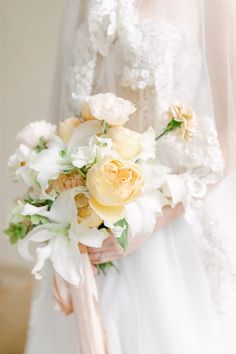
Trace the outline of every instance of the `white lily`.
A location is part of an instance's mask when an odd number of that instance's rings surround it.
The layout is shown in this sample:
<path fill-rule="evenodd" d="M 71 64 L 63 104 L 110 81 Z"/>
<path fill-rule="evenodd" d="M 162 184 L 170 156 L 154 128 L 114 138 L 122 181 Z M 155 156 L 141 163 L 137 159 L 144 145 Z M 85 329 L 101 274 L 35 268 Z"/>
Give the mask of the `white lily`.
<path fill-rule="evenodd" d="M 50 259 L 57 273 L 64 279 L 70 283 L 78 287 L 83 276 L 80 253 L 78 245 L 79 242 L 87 246 L 96 247 L 101 247 L 104 240 L 108 235 L 107 230 L 90 229 L 84 225 L 77 222 L 77 211 L 74 199 L 75 191 L 71 190 L 62 193 L 53 204 L 51 210 L 45 213 L 45 209 L 37 212 L 41 212 L 53 222 L 35 227 L 23 240 L 18 242 L 18 249 L 22 256 L 27 259 L 32 260 L 32 257 L 29 251 L 29 246 L 31 242 L 38 244 L 42 247 L 36 247 L 36 263 L 32 271 L 37 280 L 42 278 L 41 272 L 47 259 Z"/>
<path fill-rule="evenodd" d="M 151 192 L 145 194 L 145 195 L 138 198 L 125 206 L 125 218 L 129 226 L 129 229 L 131 233 L 131 237 L 138 236 L 147 235 L 152 233 L 156 224 L 156 219 L 157 215 L 162 215 L 163 209 L 162 211 L 163 206 L 167 205 L 168 202 L 164 195 L 160 191 L 156 190 Z"/>

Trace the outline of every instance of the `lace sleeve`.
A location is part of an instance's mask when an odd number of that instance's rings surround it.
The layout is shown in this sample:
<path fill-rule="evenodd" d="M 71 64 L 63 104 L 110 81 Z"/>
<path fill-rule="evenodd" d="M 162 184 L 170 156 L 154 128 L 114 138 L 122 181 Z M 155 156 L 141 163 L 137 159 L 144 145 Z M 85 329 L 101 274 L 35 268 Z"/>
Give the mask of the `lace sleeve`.
<path fill-rule="evenodd" d="M 106 1 L 100 0 L 89 0 L 87 10 L 84 21 L 78 28 L 75 34 L 72 53 L 71 64 L 69 70 L 67 84 L 68 82 L 69 109 L 71 114 L 79 114 L 81 96 L 83 97 L 91 94 L 94 86 L 95 72 L 98 55 L 105 56 L 109 53 L 109 50 L 116 37 L 117 27 L 117 1 L 113 0 Z"/>

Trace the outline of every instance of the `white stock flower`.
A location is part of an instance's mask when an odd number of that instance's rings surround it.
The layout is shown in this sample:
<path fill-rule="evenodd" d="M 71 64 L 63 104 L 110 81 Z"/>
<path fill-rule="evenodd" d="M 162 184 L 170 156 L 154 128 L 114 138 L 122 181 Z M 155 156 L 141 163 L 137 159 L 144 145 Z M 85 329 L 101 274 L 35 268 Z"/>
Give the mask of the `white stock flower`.
<path fill-rule="evenodd" d="M 29 251 L 29 247 L 32 242 L 37 244 L 36 253 L 36 263 L 32 271 L 36 279 L 42 279 L 41 272 L 47 259 L 50 259 L 56 272 L 65 280 L 78 287 L 83 276 L 82 271 L 81 258 L 78 244 L 81 243 L 87 246 L 94 247 L 101 247 L 104 240 L 108 235 L 107 230 L 99 230 L 95 228 L 89 228 L 84 225 L 77 222 L 77 210 L 74 198 L 76 192 L 72 190 L 64 192 L 56 199 L 49 212 L 42 210 L 38 210 L 38 213 L 42 213 L 53 222 L 35 227 L 23 240 L 18 241 L 18 248 L 21 255 L 28 260 L 32 260 L 33 258 Z M 33 208 L 27 211 L 33 211 Z"/>
<path fill-rule="evenodd" d="M 31 165 L 32 169 L 34 169 L 37 173 L 37 180 L 42 188 L 42 192 L 44 192 L 48 185 L 49 180 L 56 179 L 60 173 L 69 168 L 70 163 L 67 159 L 62 157 L 61 152 L 65 147 L 64 143 L 58 137 L 51 142 L 46 150 L 44 150 L 38 154 Z"/>
<path fill-rule="evenodd" d="M 34 172 L 31 168 L 31 166 L 37 154 L 36 151 L 35 151 L 31 149 L 27 146 L 23 144 L 20 144 L 18 148 L 15 150 L 14 154 L 10 156 L 8 163 L 8 165 L 10 172 L 15 178 L 17 180 L 22 180 L 29 186 L 30 186 L 34 185 L 35 181 L 35 176 Z"/>
<path fill-rule="evenodd" d="M 112 93 L 103 93 L 92 96 L 86 97 L 85 104 L 88 104 L 91 114 L 95 118 L 99 120 L 103 120 L 107 123 L 111 125 L 122 125 L 126 123 L 129 119 L 129 115 L 135 112 L 135 106 L 129 101 L 122 98 L 118 97 Z"/>
<path fill-rule="evenodd" d="M 36 147 L 39 142 L 39 140 L 42 136 L 44 138 L 46 142 L 48 142 L 56 132 L 56 125 L 54 125 L 49 122 L 42 120 L 43 121 L 39 121 L 28 124 L 26 127 L 17 134 L 17 139 L 19 142 L 24 144 L 31 148 Z"/>

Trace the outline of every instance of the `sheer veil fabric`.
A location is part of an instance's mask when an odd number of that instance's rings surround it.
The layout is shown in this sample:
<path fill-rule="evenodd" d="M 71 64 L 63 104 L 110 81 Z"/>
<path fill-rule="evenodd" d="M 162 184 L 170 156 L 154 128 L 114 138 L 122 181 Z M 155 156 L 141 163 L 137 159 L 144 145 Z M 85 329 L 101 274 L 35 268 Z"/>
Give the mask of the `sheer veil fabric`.
<path fill-rule="evenodd" d="M 203 189 L 213 182 L 217 184 L 200 206 L 192 200 L 186 207 L 186 213 L 154 233 L 144 245 L 127 257 L 117 261 L 118 273 L 112 269 L 107 275 L 97 277 L 108 336 L 111 354 L 232 354 L 236 351 L 236 342 L 233 335 L 236 328 L 236 240 L 235 236 L 236 224 L 234 215 L 236 190 L 236 119 L 235 115 L 236 73 L 233 67 L 236 50 L 236 37 L 234 23 L 236 12 L 236 2 L 219 0 L 106 0 L 70 0 L 67 5 L 62 31 L 50 117 L 57 122 L 69 116 L 79 114 L 80 97 L 94 93 L 111 91 L 134 101 L 138 109 L 130 124 L 134 129 L 143 130 L 151 124 L 157 131 L 162 129 L 162 114 L 168 104 L 178 101 L 191 105 L 199 117 L 205 153 L 197 169 L 197 180 Z M 41 285 L 33 305 L 26 354 L 86 354 L 80 352 L 75 320 L 73 316 L 66 317 L 53 311 L 53 299 L 51 287 L 51 266 Z M 172 145 L 167 140 L 159 146 L 161 161 L 170 163 L 174 171 L 182 173 Z M 222 160 L 216 138 L 216 126 L 226 167 L 222 175 Z M 192 156 L 199 151 L 198 146 L 190 148 Z M 204 174 L 204 179 L 200 179 L 200 174 Z M 196 193 L 203 192 L 197 188 Z"/>

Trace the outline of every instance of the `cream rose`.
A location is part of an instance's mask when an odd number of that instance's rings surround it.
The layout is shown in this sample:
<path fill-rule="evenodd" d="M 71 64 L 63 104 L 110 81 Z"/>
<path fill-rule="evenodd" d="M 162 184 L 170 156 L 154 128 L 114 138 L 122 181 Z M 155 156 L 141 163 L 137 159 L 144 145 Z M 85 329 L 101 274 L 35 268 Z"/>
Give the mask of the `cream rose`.
<path fill-rule="evenodd" d="M 129 119 L 129 115 L 135 112 L 135 106 L 129 101 L 122 98 L 118 97 L 112 93 L 107 93 L 103 94 L 99 94 L 85 98 L 84 102 L 82 105 L 82 116 L 83 114 L 89 119 L 96 118 L 94 119 L 103 120 L 111 125 L 122 125 L 126 123 Z"/>
<path fill-rule="evenodd" d="M 111 138 L 112 140 L 113 146 L 113 150 L 117 152 L 123 159 L 127 160 L 131 160 L 138 156 L 141 153 L 143 145 L 142 142 L 142 135 L 136 132 L 121 126 L 117 126 L 119 127 L 114 127 L 108 130 L 107 137 Z"/>
<path fill-rule="evenodd" d="M 171 120 L 173 119 L 178 122 L 182 123 L 180 129 L 181 137 L 186 140 L 190 140 L 196 135 L 197 129 L 197 122 L 195 113 L 190 106 L 185 106 L 187 105 L 177 103 L 177 104 L 170 106 L 168 111 L 167 114 L 168 119 Z"/>
<path fill-rule="evenodd" d="M 71 137 L 74 130 L 81 122 L 78 118 L 74 117 L 72 117 L 65 120 L 59 124 L 59 129 L 58 134 L 66 144 L 68 143 Z"/>
<path fill-rule="evenodd" d="M 98 164 L 92 167 L 89 171 L 87 175 L 86 184 L 89 191 L 92 197 L 99 203 L 106 206 L 118 206 L 125 205 L 137 196 L 140 192 L 143 183 L 143 179 L 141 173 L 135 165 L 131 164 L 115 159 L 107 158 Z"/>

